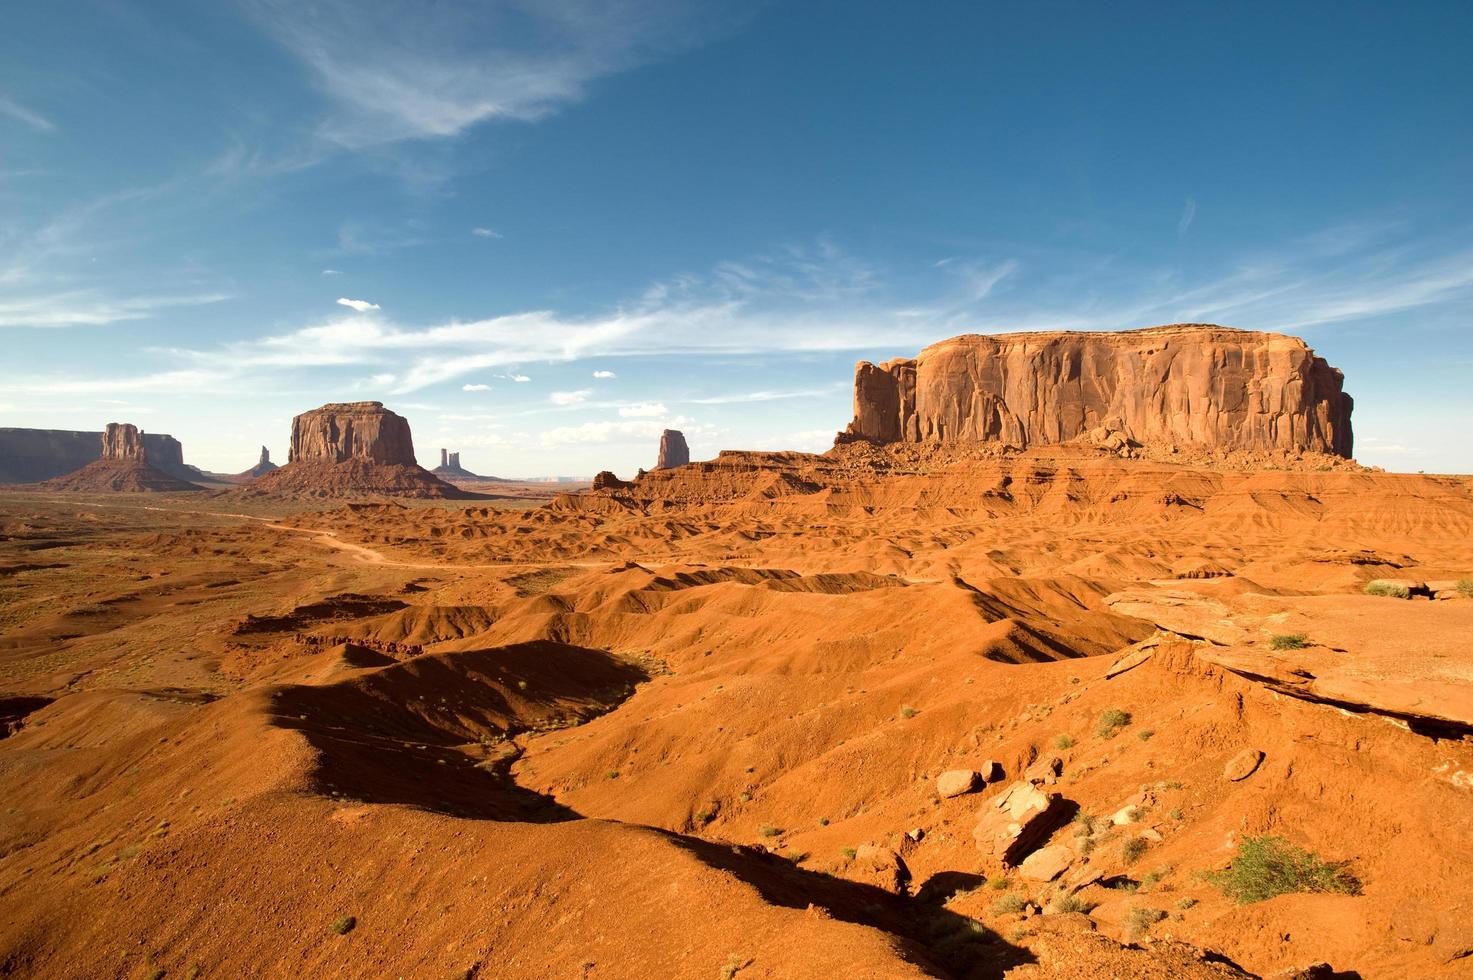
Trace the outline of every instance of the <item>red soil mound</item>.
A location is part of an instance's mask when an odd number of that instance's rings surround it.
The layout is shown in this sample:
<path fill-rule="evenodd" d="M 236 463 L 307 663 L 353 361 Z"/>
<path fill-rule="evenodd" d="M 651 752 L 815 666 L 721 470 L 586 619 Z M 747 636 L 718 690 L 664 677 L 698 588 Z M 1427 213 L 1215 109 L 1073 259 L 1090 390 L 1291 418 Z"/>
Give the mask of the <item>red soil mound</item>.
<path fill-rule="evenodd" d="M 123 459 L 104 458 L 97 460 L 70 474 L 38 484 L 42 489 L 81 492 L 167 492 L 204 490 L 199 486 L 170 476 L 154 468 L 142 459 L 133 458 Z"/>

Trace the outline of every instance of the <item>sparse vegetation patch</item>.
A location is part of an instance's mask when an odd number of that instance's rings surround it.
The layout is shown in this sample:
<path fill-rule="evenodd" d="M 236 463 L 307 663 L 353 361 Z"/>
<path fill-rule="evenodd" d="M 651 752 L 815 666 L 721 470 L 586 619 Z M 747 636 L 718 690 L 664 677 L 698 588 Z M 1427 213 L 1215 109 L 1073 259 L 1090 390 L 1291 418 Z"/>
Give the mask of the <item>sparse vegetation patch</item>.
<path fill-rule="evenodd" d="M 1282 635 L 1275 635 L 1271 638 L 1270 645 L 1272 649 L 1277 650 L 1304 649 L 1308 644 L 1306 634 L 1284 634 Z"/>
<path fill-rule="evenodd" d="M 1410 598 L 1410 591 L 1406 585 L 1395 581 L 1378 579 L 1368 582 L 1364 587 L 1364 593 L 1368 595 L 1400 598 L 1405 599 Z"/>
<path fill-rule="evenodd" d="M 1227 869 L 1207 875 L 1207 879 L 1240 904 L 1248 904 L 1291 893 L 1327 893 L 1360 894 L 1360 881 L 1349 871 L 1348 862 L 1327 862 L 1312 852 L 1296 846 L 1277 836 L 1244 837 L 1235 857 Z"/>

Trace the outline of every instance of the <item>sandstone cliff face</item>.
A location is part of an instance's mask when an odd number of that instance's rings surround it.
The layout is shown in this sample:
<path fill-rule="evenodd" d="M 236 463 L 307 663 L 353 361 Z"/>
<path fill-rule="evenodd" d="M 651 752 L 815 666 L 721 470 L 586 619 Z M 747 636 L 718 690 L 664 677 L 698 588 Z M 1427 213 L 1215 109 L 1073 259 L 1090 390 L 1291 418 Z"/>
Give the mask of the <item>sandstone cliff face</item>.
<path fill-rule="evenodd" d="M 415 465 L 410 428 L 406 419 L 384 408 L 379 401 L 347 403 L 332 403 L 296 416 L 293 421 L 289 463 L 303 461 L 337 463 L 354 460 L 380 464 Z"/>
<path fill-rule="evenodd" d="M 688 446 L 682 432 L 678 430 L 667 429 L 662 432 L 657 461 L 655 469 L 666 469 L 686 465 L 691 461 Z"/>
<path fill-rule="evenodd" d="M 132 424 L 109 423 L 101 435 L 101 460 L 133 460 L 146 461 L 147 455 L 141 432 Z"/>
<path fill-rule="evenodd" d="M 100 458 L 102 434 L 96 431 L 50 430 L 0 427 L 0 484 L 40 482 L 70 473 Z M 149 465 L 177 478 L 189 481 L 198 475 L 183 462 L 182 447 L 178 440 L 167 434 L 140 433 Z"/>
<path fill-rule="evenodd" d="M 1343 377 L 1298 338 L 1208 325 L 1182 324 L 1125 332 L 1058 332 L 960 336 L 928 347 L 916 358 L 857 364 L 854 418 L 841 439 L 920 443 L 1000 442 L 1018 446 L 1065 442 L 1104 429 L 1137 443 L 1194 446 L 1218 450 L 1287 450 L 1352 455 L 1351 398 L 1342 391 Z"/>

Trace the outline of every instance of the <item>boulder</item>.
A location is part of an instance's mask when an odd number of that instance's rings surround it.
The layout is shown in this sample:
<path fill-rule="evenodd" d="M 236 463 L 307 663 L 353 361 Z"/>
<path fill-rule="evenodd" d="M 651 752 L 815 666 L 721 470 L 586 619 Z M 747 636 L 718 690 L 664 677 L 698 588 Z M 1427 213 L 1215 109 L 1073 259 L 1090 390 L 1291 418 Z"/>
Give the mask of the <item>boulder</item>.
<path fill-rule="evenodd" d="M 1020 877 L 1026 880 L 1042 882 L 1052 881 L 1064 873 L 1076 859 L 1077 855 L 1071 848 L 1063 844 L 1045 846 L 1034 852 L 1021 862 L 1018 872 Z"/>
<path fill-rule="evenodd" d="M 972 792 L 980 787 L 984 781 L 981 773 L 975 770 L 967 769 L 965 770 L 952 770 L 941 773 L 936 780 L 936 790 L 939 797 L 946 798 L 951 798 Z"/>
<path fill-rule="evenodd" d="M 691 461 L 688 446 L 682 432 L 678 430 L 667 429 L 662 432 L 655 469 L 668 469 L 686 465 Z"/>
<path fill-rule="evenodd" d="M 1044 332 L 960 336 L 929 346 L 917 356 L 882 363 L 858 362 L 855 375 L 854 418 L 839 441 L 862 439 L 878 443 L 1002 443 L 1021 447 L 1086 439 L 1116 454 L 1129 455 L 1135 445 L 1194 446 L 1215 450 L 1313 451 L 1351 457 L 1351 398 L 1342 391 L 1343 377 L 1297 337 L 1199 324 L 1176 324 L 1122 332 Z"/>
<path fill-rule="evenodd" d="M 1005 864 L 1014 865 L 1043 842 L 1063 819 L 1064 804 L 1059 794 L 1045 791 L 1029 782 L 1020 780 L 1012 784 L 985 808 L 972 834 L 980 850 Z"/>
<path fill-rule="evenodd" d="M 1223 778 L 1230 781 L 1240 781 L 1247 778 L 1255 772 L 1265 757 L 1262 751 L 1250 748 L 1242 751 L 1229 760 L 1223 771 Z"/>
<path fill-rule="evenodd" d="M 908 893 L 912 875 L 902 856 L 894 850 L 873 845 L 862 845 L 857 848 L 852 870 L 861 879 L 893 894 L 904 895 Z"/>

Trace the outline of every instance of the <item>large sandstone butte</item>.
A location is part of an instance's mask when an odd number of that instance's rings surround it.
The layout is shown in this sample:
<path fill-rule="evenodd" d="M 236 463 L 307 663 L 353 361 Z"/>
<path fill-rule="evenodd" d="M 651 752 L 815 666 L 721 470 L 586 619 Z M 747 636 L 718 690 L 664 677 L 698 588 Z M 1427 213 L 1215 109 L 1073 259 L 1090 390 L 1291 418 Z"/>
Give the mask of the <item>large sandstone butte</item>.
<path fill-rule="evenodd" d="M 916 357 L 856 365 L 854 418 L 839 440 L 941 444 L 995 442 L 1019 446 L 1066 442 L 1092 433 L 1144 445 L 1192 446 L 1218 451 L 1247 450 L 1306 451 L 1351 457 L 1351 397 L 1342 391 L 1343 376 L 1297 337 L 1201 324 L 1179 324 L 1120 332 L 1041 332 L 959 336 L 927 347 Z"/>
<path fill-rule="evenodd" d="M 133 424 L 109 423 L 101 435 L 101 457 L 73 472 L 41 484 L 45 489 L 87 492 L 152 492 L 201 490 L 199 486 L 176 478 L 152 466 L 144 434 Z"/>
<path fill-rule="evenodd" d="M 408 420 L 385 408 L 380 401 L 330 403 L 294 417 L 288 462 L 306 461 L 339 463 L 354 459 L 377 464 L 416 465 Z"/>
<path fill-rule="evenodd" d="M 101 434 L 97 431 L 52 430 L 4 427 L 0 429 L 0 484 L 40 482 L 71 473 L 100 458 Z M 172 435 L 139 432 L 150 466 L 180 480 L 189 481 L 203 478 L 205 474 L 183 462 L 182 445 Z"/>
<path fill-rule="evenodd" d="M 416 464 L 408 421 L 376 401 L 345 403 L 331 403 L 294 417 L 288 464 L 255 480 L 243 492 L 253 495 L 323 497 L 346 497 L 374 494 L 411 497 L 459 499 L 476 496 L 458 489 Z"/>
<path fill-rule="evenodd" d="M 688 446 L 682 432 L 678 430 L 665 429 L 662 433 L 655 469 L 667 469 L 687 465 L 690 461 L 690 455 Z"/>

